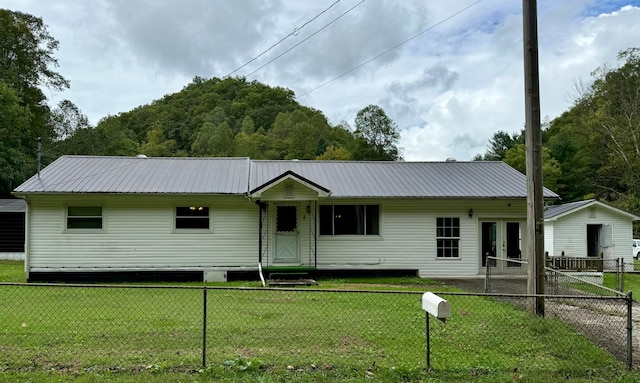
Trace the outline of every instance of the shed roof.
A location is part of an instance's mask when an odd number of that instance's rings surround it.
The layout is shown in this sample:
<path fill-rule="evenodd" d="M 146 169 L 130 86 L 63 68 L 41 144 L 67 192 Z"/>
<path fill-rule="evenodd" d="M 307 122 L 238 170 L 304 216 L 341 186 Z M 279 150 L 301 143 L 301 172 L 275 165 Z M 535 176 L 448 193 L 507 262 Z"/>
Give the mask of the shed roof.
<path fill-rule="evenodd" d="M 0 199 L 0 213 L 5 213 L 12 212 L 10 213 L 21 212 L 26 212 L 26 202 L 21 199 Z"/>
<path fill-rule="evenodd" d="M 590 206 L 599 206 L 618 214 L 629 217 L 632 221 L 636 221 L 640 220 L 640 217 L 633 214 L 598 201 L 594 199 L 586 200 L 556 205 L 546 207 L 544 213 L 544 220 L 555 220 L 583 209 Z"/>
<path fill-rule="evenodd" d="M 330 191 L 332 197 L 349 198 L 526 198 L 526 177 L 515 169 L 502 162 L 475 161 L 471 162 L 361 162 L 339 161 L 262 161 L 245 158 L 161 158 L 78 156 L 63 156 L 15 189 L 14 194 L 19 195 L 38 193 L 74 193 L 231 194 L 244 195 L 290 172 Z M 545 188 L 544 198 L 558 198 L 557 194 Z"/>

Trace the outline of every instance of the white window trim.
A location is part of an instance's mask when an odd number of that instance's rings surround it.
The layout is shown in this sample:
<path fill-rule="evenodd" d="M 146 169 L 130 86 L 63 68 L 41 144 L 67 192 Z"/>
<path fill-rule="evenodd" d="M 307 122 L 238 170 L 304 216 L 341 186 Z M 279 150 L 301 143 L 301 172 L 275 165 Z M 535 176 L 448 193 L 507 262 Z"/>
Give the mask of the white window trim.
<path fill-rule="evenodd" d="M 435 258 L 439 260 L 458 260 L 462 258 L 460 253 L 461 247 L 460 243 L 462 239 L 461 235 L 457 237 L 440 237 L 437 235 L 439 227 L 437 223 L 438 219 L 443 219 L 452 218 L 450 219 L 458 218 L 458 225 L 457 227 L 460 234 L 461 234 L 461 227 L 462 220 L 460 217 L 450 216 L 444 217 L 446 216 L 437 216 L 436 219 L 436 225 L 435 248 Z M 448 257 L 442 256 L 438 256 L 438 240 L 457 240 L 457 256 Z"/>
<path fill-rule="evenodd" d="M 95 233 L 106 233 L 106 210 L 103 204 L 67 204 L 64 208 L 64 212 L 63 233 L 84 233 L 88 234 Z M 101 207 L 101 212 L 102 228 L 68 228 L 68 222 L 69 214 L 68 216 L 69 207 Z M 76 218 L 83 218 L 80 216 L 73 216 Z"/>
<path fill-rule="evenodd" d="M 196 234 L 200 233 L 202 234 L 213 233 L 213 207 L 209 204 L 204 204 L 194 203 L 192 204 L 186 204 L 174 205 L 172 209 L 172 233 L 183 233 Z M 176 228 L 176 222 L 178 217 L 177 214 L 177 208 L 185 207 L 189 207 L 191 206 L 196 206 L 207 207 L 209 210 L 208 221 L 209 219 L 209 228 Z"/>

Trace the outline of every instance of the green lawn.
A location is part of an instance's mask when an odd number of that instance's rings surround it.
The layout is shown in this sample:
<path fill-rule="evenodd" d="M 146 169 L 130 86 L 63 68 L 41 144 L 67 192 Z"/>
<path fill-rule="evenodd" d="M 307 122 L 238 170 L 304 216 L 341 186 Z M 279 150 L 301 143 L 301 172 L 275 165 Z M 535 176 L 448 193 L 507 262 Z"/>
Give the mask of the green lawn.
<path fill-rule="evenodd" d="M 227 289 L 214 287 L 207 291 L 207 368 L 201 366 L 203 289 L 193 285 L 186 288 L 128 288 L 121 286 L 99 289 L 0 285 L 0 382 L 28 381 L 35 382 L 73 381 L 78 382 L 309 382 L 434 382 L 463 381 L 500 382 L 550 382 L 559 381 L 582 382 L 639 381 L 640 374 L 625 371 L 624 365 L 558 320 L 537 318 L 491 298 L 446 294 L 453 289 L 414 278 L 341 280 L 320 281 L 321 292 L 310 289 Z M 433 371 L 425 372 L 424 315 L 420 307 L 420 291 L 437 290 L 452 304 L 452 317 L 445 323 L 431 320 L 432 361 Z M 15 282 L 24 279 L 21 262 L 0 262 L 0 280 Z M 383 289 L 394 292 L 335 292 L 330 289 Z"/>

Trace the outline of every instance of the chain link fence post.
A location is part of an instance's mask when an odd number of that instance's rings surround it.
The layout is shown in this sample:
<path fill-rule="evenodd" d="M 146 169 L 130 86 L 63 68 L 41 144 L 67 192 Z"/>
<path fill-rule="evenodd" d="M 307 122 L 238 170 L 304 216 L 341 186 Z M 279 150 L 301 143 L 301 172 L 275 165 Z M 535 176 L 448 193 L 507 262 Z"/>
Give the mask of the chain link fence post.
<path fill-rule="evenodd" d="M 205 285 L 203 288 L 203 318 L 202 322 L 203 326 L 202 335 L 202 367 L 206 369 L 206 352 L 207 346 L 206 342 L 207 336 L 207 288 Z"/>
<path fill-rule="evenodd" d="M 632 293 L 630 290 L 626 296 L 627 304 L 627 366 L 630 371 L 632 369 L 633 359 L 633 342 L 632 330 L 633 326 L 632 321 L 632 310 L 633 304 Z"/>

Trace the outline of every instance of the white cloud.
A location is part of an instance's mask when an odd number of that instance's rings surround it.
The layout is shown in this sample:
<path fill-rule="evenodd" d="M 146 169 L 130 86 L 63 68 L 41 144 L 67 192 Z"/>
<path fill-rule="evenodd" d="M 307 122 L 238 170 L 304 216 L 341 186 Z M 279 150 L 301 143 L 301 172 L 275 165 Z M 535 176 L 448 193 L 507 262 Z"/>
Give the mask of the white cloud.
<path fill-rule="evenodd" d="M 443 160 L 450 157 L 465 161 L 484 151 L 489 139 L 497 130 L 520 131 L 524 123 L 521 3 L 510 0 L 486 0 L 451 18 L 453 14 L 474 3 L 470 0 L 440 2 L 379 0 L 365 2 L 305 42 L 248 78 L 295 90 L 301 103 L 322 110 L 334 125 L 344 120 L 352 124 L 357 111 L 369 104 L 379 104 L 402 129 L 401 145 L 407 160 Z M 291 0 L 256 0 L 252 1 L 196 0 L 185 2 L 174 0 L 98 0 L 91 2 L 76 0 L 37 1 L 33 0 L 5 0 L 3 6 L 42 17 L 54 37 L 60 40 L 59 71 L 72 82 L 71 90 L 50 96 L 55 101 L 64 97 L 73 101 L 96 123 L 100 118 L 128 110 L 181 89 L 195 76 L 222 77 L 251 59 L 335 2 L 299 2 Z M 638 1 L 548 0 L 538 1 L 539 48 L 542 116 L 556 117 L 569 108 L 574 81 L 590 81 L 589 72 L 606 62 L 616 65 L 617 52 L 638 44 L 640 12 Z M 235 74 L 246 75 L 304 39 L 357 4 L 361 0 L 342 0 L 274 49 Z M 406 44 L 304 96 L 301 95 L 363 63 L 399 43 L 424 30 L 428 30 Z"/>

